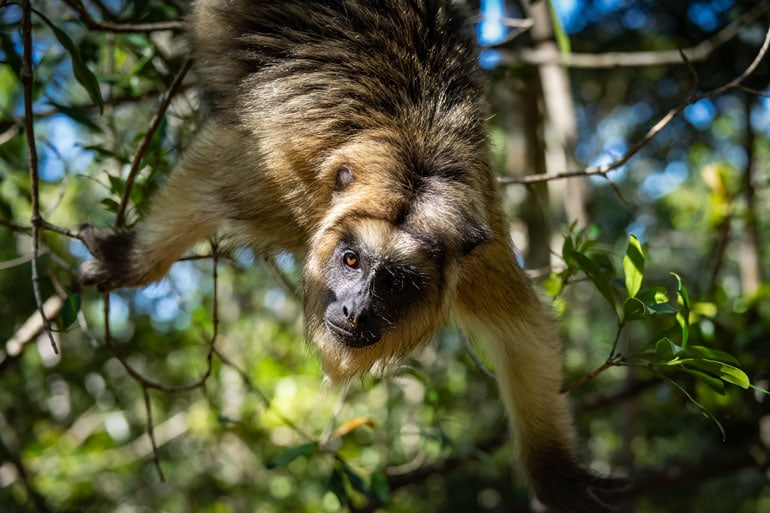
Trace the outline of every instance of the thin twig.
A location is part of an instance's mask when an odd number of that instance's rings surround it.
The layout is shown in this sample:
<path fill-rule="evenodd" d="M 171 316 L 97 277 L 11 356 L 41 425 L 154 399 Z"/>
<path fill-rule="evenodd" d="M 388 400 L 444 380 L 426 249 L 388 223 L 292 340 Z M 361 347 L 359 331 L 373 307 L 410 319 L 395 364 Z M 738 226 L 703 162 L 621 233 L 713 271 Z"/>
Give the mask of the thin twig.
<path fill-rule="evenodd" d="M 161 482 L 165 482 L 165 477 L 162 470 L 156 440 L 154 434 L 154 428 L 151 404 L 148 388 L 146 386 L 142 386 L 142 392 L 145 405 L 147 420 L 147 433 L 151 443 L 154 464 L 159 475 Z"/>
<path fill-rule="evenodd" d="M 145 134 L 140 143 L 133 158 L 130 170 L 128 175 L 115 222 L 116 228 L 122 228 L 125 223 L 125 214 L 135 180 L 139 172 L 141 163 L 149 148 L 152 138 L 160 125 L 173 98 L 181 86 L 182 82 L 192 65 L 192 60 L 188 59 L 177 74 L 172 84 L 163 96 L 158 109 L 151 120 L 149 129 Z"/>
<path fill-rule="evenodd" d="M 612 355 L 599 367 L 592 371 L 582 376 L 574 382 L 569 385 L 562 387 L 561 393 L 565 394 L 570 392 L 591 381 L 608 369 L 619 364 L 623 358 L 619 355 Z"/>
<path fill-rule="evenodd" d="M 153 32 L 169 30 L 174 31 L 181 31 L 184 27 L 184 23 L 179 21 L 175 21 L 151 23 L 117 23 L 104 21 L 100 22 L 93 19 L 84 5 L 79 0 L 63 0 L 68 6 L 77 13 L 82 23 L 88 28 L 94 30 L 110 32 L 137 33 Z"/>
<path fill-rule="evenodd" d="M 131 366 L 128 362 L 120 353 L 111 338 L 109 322 L 109 293 L 104 293 L 104 312 L 105 326 L 104 343 L 132 378 L 144 388 L 153 389 L 165 392 L 174 393 L 187 392 L 203 386 L 212 374 L 213 366 L 213 356 L 216 352 L 215 342 L 218 336 L 219 323 L 218 304 L 218 259 L 216 255 L 216 248 L 214 248 L 214 264 L 213 277 L 214 283 L 212 315 L 213 331 L 209 343 L 209 347 L 207 355 L 207 367 L 202 376 L 190 384 L 179 386 L 168 386 L 147 378 Z"/>
<path fill-rule="evenodd" d="M 59 354 L 59 350 L 52 333 L 50 321 L 45 315 L 40 287 L 39 262 L 38 264 L 40 228 L 43 223 L 39 203 L 39 178 L 38 161 L 35 136 L 32 90 L 34 81 L 32 55 L 32 40 L 31 7 L 30 0 L 23 0 L 22 6 L 23 66 L 21 76 L 23 86 L 25 121 L 25 127 L 27 142 L 29 170 L 31 186 L 30 194 L 31 198 L 32 252 L 32 283 L 34 296 L 38 310 L 43 319 L 45 329 L 55 354 Z"/>
<path fill-rule="evenodd" d="M 458 335 L 464 346 L 468 354 L 478 369 L 487 377 L 493 380 L 497 380 L 495 376 L 484 364 L 478 356 L 472 346 L 468 338 L 460 326 L 458 326 L 457 331 Z"/>

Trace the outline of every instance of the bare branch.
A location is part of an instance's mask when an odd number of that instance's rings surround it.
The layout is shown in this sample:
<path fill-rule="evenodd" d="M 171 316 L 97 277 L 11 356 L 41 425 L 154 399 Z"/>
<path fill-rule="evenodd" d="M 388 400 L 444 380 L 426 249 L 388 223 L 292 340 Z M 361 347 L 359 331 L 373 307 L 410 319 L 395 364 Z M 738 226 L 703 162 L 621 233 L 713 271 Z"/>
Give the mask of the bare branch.
<path fill-rule="evenodd" d="M 770 3 L 762 2 L 744 13 L 741 17 L 712 36 L 693 47 L 682 50 L 627 52 L 609 52 L 598 54 L 572 53 L 565 55 L 556 49 L 536 49 L 524 48 L 517 50 L 501 50 L 501 65 L 514 66 L 524 64 L 532 65 L 557 64 L 573 68 L 587 68 L 594 69 L 601 68 L 638 67 L 682 64 L 681 52 L 687 55 L 687 59 L 691 62 L 701 62 L 707 59 L 715 50 L 735 37 L 739 32 L 741 28 L 755 21 L 770 10 Z"/>
<path fill-rule="evenodd" d="M 44 319 L 54 319 L 59 315 L 64 304 L 64 300 L 60 297 L 55 295 L 48 298 L 43 305 L 44 317 L 37 311 L 33 314 L 22 324 L 5 344 L 5 349 L 4 354 L 0 353 L 0 372 L 13 360 L 19 357 L 30 342 L 34 340 L 37 335 L 46 328 Z"/>
<path fill-rule="evenodd" d="M 148 149 L 152 138 L 159 126 L 173 98 L 180 88 L 183 80 L 191 68 L 192 64 L 192 60 L 188 59 L 183 65 L 176 76 L 173 83 L 164 95 L 157 111 L 154 115 L 151 121 L 150 126 L 139 145 L 133 159 L 123 194 L 117 214 L 115 226 L 119 228 L 125 224 L 125 213 L 130 197 L 131 192 L 142 161 Z"/>
<path fill-rule="evenodd" d="M 623 155 L 611 163 L 579 170 L 539 174 L 522 177 L 502 177 L 497 180 L 503 185 L 528 185 L 560 179 L 584 176 L 592 176 L 596 175 L 606 178 L 609 172 L 619 169 L 629 161 L 642 149 L 650 143 L 656 136 L 688 107 L 702 100 L 719 96 L 730 90 L 745 90 L 741 83 L 751 74 L 766 55 L 770 46 L 770 28 L 768 28 L 761 48 L 752 63 L 737 77 L 724 85 L 710 91 L 703 93 L 691 95 L 685 102 L 670 111 L 646 132 L 642 139 Z"/>
<path fill-rule="evenodd" d="M 40 290 L 40 280 L 38 264 L 39 248 L 39 231 L 43 222 L 40 212 L 39 197 L 39 184 L 38 161 L 34 125 L 33 99 L 32 92 L 34 81 L 32 57 L 32 42 L 31 7 L 30 0 L 23 0 L 22 5 L 23 67 L 21 74 L 24 98 L 25 127 L 28 152 L 28 159 L 31 189 L 30 194 L 31 198 L 32 250 L 32 282 L 34 296 L 54 353 L 59 354 L 58 347 L 51 331 L 51 325 L 44 311 L 42 297 Z"/>
<path fill-rule="evenodd" d="M 179 21 L 175 21 L 152 23 L 125 23 L 99 22 L 93 19 L 84 5 L 78 0 L 63 0 L 67 5 L 78 14 L 80 20 L 86 27 L 92 30 L 111 32 L 132 33 L 153 32 L 169 30 L 174 31 L 181 31 L 184 27 L 184 23 Z"/>

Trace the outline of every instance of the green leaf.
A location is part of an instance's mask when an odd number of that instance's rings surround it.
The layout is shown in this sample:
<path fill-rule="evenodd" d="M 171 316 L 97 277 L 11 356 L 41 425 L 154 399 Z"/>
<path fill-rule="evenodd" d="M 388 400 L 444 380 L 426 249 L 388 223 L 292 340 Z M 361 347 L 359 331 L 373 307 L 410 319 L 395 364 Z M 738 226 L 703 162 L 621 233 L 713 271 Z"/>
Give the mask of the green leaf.
<path fill-rule="evenodd" d="M 100 201 L 100 203 L 104 206 L 106 210 L 113 213 L 118 211 L 119 207 L 119 206 L 118 202 L 110 198 L 105 198 Z"/>
<path fill-rule="evenodd" d="M 571 53 L 571 47 L 569 38 L 553 5 L 553 0 L 547 0 L 555 38 L 560 51 L 565 56 L 569 56 Z"/>
<path fill-rule="evenodd" d="M 657 303 L 653 304 L 648 304 L 647 307 L 649 315 L 673 315 L 677 313 L 677 310 L 668 303 Z"/>
<path fill-rule="evenodd" d="M 371 482 L 370 486 L 372 495 L 383 505 L 389 503 L 390 499 L 390 489 L 387 477 L 384 472 L 374 472 L 371 477 Z"/>
<path fill-rule="evenodd" d="M 47 17 L 33 8 L 33 12 L 43 20 L 50 28 L 61 45 L 66 49 L 70 56 L 74 75 L 77 80 L 87 91 L 91 99 L 100 109 L 100 113 L 103 113 L 104 102 L 102 98 L 101 92 L 98 80 L 86 65 L 81 56 L 77 47 L 67 34 L 48 19 Z"/>
<path fill-rule="evenodd" d="M 669 301 L 668 293 L 665 287 L 652 287 L 639 292 L 636 296 L 638 299 L 649 305 L 653 304 L 668 303 Z"/>
<path fill-rule="evenodd" d="M 111 175 L 108 175 L 108 179 L 110 183 L 110 191 L 121 197 L 125 189 L 125 181 L 120 177 L 115 176 Z"/>
<path fill-rule="evenodd" d="M 272 469 L 287 465 L 287 464 L 301 456 L 308 456 L 316 452 L 319 447 L 317 442 L 310 442 L 292 447 L 291 447 L 279 454 L 266 464 L 267 469 Z"/>
<path fill-rule="evenodd" d="M 552 272 L 549 276 L 545 281 L 543 285 L 544 289 L 549 297 L 554 298 L 559 295 L 563 287 L 563 281 L 560 275 Z"/>
<path fill-rule="evenodd" d="M 631 233 L 626 252 L 623 261 L 623 266 L 625 278 L 625 283 L 628 296 L 632 298 L 636 296 L 640 289 L 643 280 L 644 270 L 644 255 L 639 240 Z"/>
<path fill-rule="evenodd" d="M 638 299 L 633 297 L 628 297 L 624 303 L 622 324 L 634 320 L 642 319 L 647 316 L 648 312 L 646 305 Z"/>
<path fill-rule="evenodd" d="M 709 359 L 727 363 L 736 366 L 740 366 L 740 362 L 732 355 L 723 351 L 699 345 L 689 345 L 683 353 L 686 356 L 690 356 Z"/>
<path fill-rule="evenodd" d="M 369 495 L 369 488 L 363 478 L 354 470 L 350 466 L 343 462 L 342 464 L 342 468 L 350 483 L 353 489 L 365 495 Z"/>
<path fill-rule="evenodd" d="M 349 497 L 345 485 L 343 476 L 338 469 L 335 467 L 329 481 L 329 488 L 335 495 L 338 499 L 341 505 L 345 508 L 349 503 Z"/>
<path fill-rule="evenodd" d="M 614 295 L 612 287 L 607 277 L 595 263 L 585 255 L 575 251 L 572 255 L 576 262 L 594 284 L 598 290 L 617 314 Z"/>
<path fill-rule="evenodd" d="M 21 77 L 22 70 L 23 66 L 22 59 L 16 51 L 16 48 L 11 38 L 4 32 L 0 32 L 0 46 L 3 50 L 5 58 L 3 63 L 9 65 L 17 77 Z"/>
<path fill-rule="evenodd" d="M 571 234 L 569 234 L 564 237 L 562 248 L 562 258 L 566 261 L 564 262 L 569 262 L 569 260 L 572 256 L 575 251 L 574 245 Z"/>
<path fill-rule="evenodd" d="M 744 371 L 734 366 L 722 363 L 720 368 L 719 377 L 724 381 L 740 387 L 746 391 L 751 385 L 749 378 Z"/>
<path fill-rule="evenodd" d="M 750 385 L 750 381 L 747 375 L 740 369 L 734 366 L 719 361 L 702 358 L 685 358 L 678 361 L 682 365 L 688 365 L 715 375 L 725 382 L 733 384 L 747 390 Z"/>
<path fill-rule="evenodd" d="M 691 375 L 708 386 L 713 390 L 723 396 L 725 392 L 725 385 L 723 381 L 707 373 L 692 369 L 683 368 L 682 370 L 687 373 Z"/>
<path fill-rule="evenodd" d="M 687 347 L 687 344 L 689 336 L 689 316 L 690 300 L 686 288 L 679 275 L 675 273 L 671 273 L 677 282 L 677 296 L 680 309 L 676 316 L 677 322 L 680 327 L 682 336 L 682 348 Z"/>
<path fill-rule="evenodd" d="M 664 338 L 659 340 L 656 344 L 655 352 L 660 362 L 671 362 L 674 358 L 679 347 L 675 345 L 672 341 L 667 338 Z"/>
<path fill-rule="evenodd" d="M 71 326 L 76 322 L 78 313 L 81 307 L 81 295 L 76 293 L 71 293 L 66 298 L 62 307 L 61 314 L 62 325 L 65 330 Z"/>

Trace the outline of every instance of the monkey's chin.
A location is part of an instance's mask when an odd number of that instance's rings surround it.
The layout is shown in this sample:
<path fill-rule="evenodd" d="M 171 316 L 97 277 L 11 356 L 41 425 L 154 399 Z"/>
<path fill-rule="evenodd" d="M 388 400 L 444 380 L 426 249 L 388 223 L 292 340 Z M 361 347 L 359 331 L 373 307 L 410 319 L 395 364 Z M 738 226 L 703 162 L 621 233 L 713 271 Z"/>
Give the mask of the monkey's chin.
<path fill-rule="evenodd" d="M 393 341 L 389 341 L 387 335 L 375 343 L 362 346 L 353 346 L 339 340 L 329 328 L 324 325 L 311 334 L 310 338 L 319 351 L 324 373 L 329 381 L 335 383 L 344 383 L 371 370 L 381 372 L 403 359 L 406 355 L 392 349 Z"/>
<path fill-rule="evenodd" d="M 334 338 L 340 343 L 352 348 L 362 348 L 378 343 L 382 336 L 381 333 L 370 332 L 360 333 L 351 332 L 327 319 L 324 320 L 326 327 Z"/>

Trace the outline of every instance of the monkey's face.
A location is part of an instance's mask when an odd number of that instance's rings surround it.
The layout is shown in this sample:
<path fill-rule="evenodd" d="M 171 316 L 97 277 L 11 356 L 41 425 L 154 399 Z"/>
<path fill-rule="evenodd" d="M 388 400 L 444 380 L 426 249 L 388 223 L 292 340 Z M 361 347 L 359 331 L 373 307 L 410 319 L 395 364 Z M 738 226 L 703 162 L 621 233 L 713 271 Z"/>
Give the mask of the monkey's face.
<path fill-rule="evenodd" d="M 414 349 L 426 343 L 445 321 L 448 299 L 446 278 L 447 270 L 443 255 L 435 248 L 407 232 L 379 219 L 360 218 L 349 220 L 323 236 L 324 242 L 310 257 L 306 271 L 306 295 L 305 302 L 308 336 L 319 348 L 327 375 L 334 380 L 344 380 L 378 365 L 384 365 L 404 358 Z"/>

